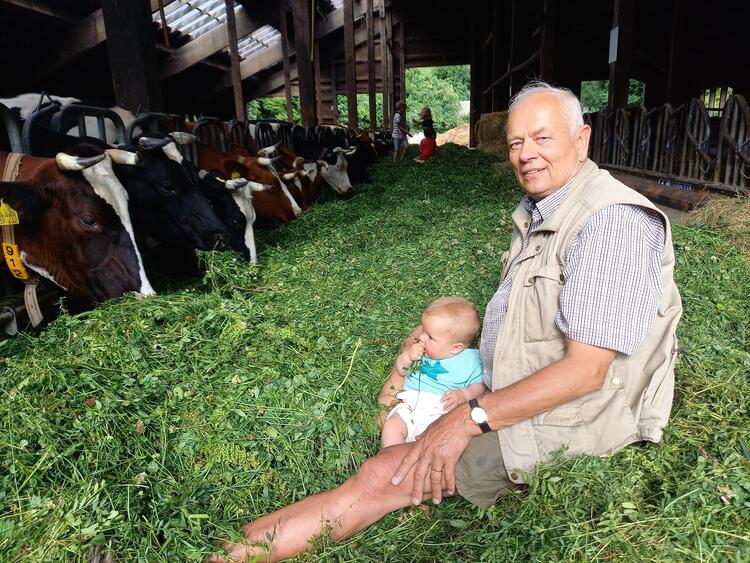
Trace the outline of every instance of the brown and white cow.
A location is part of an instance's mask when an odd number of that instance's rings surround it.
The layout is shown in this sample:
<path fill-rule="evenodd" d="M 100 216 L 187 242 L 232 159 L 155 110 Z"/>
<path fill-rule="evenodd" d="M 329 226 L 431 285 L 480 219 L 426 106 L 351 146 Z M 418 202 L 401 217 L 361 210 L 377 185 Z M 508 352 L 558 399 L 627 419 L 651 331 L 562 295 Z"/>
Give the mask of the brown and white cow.
<path fill-rule="evenodd" d="M 143 269 L 139 252 L 135 245 L 127 209 L 127 198 L 122 186 L 108 180 L 113 174 L 108 154 L 90 158 L 73 157 L 62 153 L 54 159 L 23 156 L 16 180 L 9 182 L 0 182 L 0 198 L 18 213 L 19 224 L 15 226 L 15 239 L 27 268 L 50 280 L 71 294 L 99 301 L 117 297 L 131 291 L 146 295 L 154 293 Z M 0 170 L 4 170 L 9 154 L 0 152 Z"/>

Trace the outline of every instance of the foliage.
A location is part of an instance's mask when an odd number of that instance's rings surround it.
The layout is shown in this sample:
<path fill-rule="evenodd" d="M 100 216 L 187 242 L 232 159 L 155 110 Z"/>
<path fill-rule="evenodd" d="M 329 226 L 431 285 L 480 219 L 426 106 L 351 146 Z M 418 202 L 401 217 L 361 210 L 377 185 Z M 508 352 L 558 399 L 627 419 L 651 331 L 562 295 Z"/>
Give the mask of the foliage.
<path fill-rule="evenodd" d="M 284 121 L 288 121 L 288 116 L 286 102 L 286 97 L 271 97 L 255 99 L 247 103 L 247 111 L 248 119 L 276 119 Z M 299 96 L 292 96 L 292 104 L 293 122 L 299 124 L 301 121 L 301 116 Z"/>
<path fill-rule="evenodd" d="M 608 100 L 608 96 L 609 80 L 598 80 L 596 81 L 584 81 L 581 85 L 581 95 L 580 100 L 585 112 L 595 112 L 607 106 Z M 631 79 L 628 88 L 628 107 L 638 106 L 643 104 L 645 89 L 645 83 Z"/>
<path fill-rule="evenodd" d="M 358 127 L 362 129 L 379 129 L 383 128 L 383 98 L 382 94 L 376 94 L 376 122 L 374 127 L 371 127 L 370 121 L 369 104 L 369 94 L 357 94 L 357 109 Z M 343 95 L 337 95 L 337 109 L 339 113 L 339 123 L 342 125 L 348 125 L 348 108 L 347 97 Z"/>
<path fill-rule="evenodd" d="M 208 269 L 202 282 L 148 299 L 123 298 L 79 316 L 63 315 L 38 336 L 24 335 L 0 343 L 0 421 L 0 552 L 3 561 L 83 561 L 92 545 L 106 544 L 119 561 L 200 561 L 215 549 L 215 539 L 238 535 L 240 525 L 280 506 L 339 484 L 378 449 L 375 397 L 401 342 L 429 300 L 444 294 L 465 294 L 482 311 L 498 285 L 500 256 L 511 238 L 510 213 L 522 195 L 510 174 L 493 170 L 494 157 L 449 145 L 424 166 L 384 159 L 372 168 L 372 183 L 357 188 L 354 199 L 318 204 L 288 226 L 258 233 L 259 265 L 250 266 L 233 253 L 201 253 Z M 514 493 L 489 509 L 474 508 L 460 498 L 395 512 L 365 531 L 337 545 L 320 537 L 315 554 L 298 558 L 307 561 L 683 561 L 746 561 L 750 559 L 750 426 L 748 418 L 750 355 L 750 266 L 727 236 L 714 228 L 699 224 L 674 227 L 677 278 L 686 310 L 681 324 L 675 408 L 661 445 L 631 447 L 612 457 L 559 461 L 536 470 L 528 490 Z"/>
<path fill-rule="evenodd" d="M 418 119 L 421 109 L 426 106 L 431 108 L 434 124 L 438 132 L 442 132 L 452 128 L 460 123 L 459 114 L 459 98 L 452 84 L 446 80 L 438 79 L 435 75 L 434 68 L 413 68 L 406 71 L 407 94 L 406 100 L 407 106 L 407 120 Z"/>
<path fill-rule="evenodd" d="M 470 67 L 467 65 L 455 65 L 449 66 L 434 67 L 431 69 L 436 79 L 450 83 L 458 96 L 459 100 L 466 101 L 470 99 Z"/>

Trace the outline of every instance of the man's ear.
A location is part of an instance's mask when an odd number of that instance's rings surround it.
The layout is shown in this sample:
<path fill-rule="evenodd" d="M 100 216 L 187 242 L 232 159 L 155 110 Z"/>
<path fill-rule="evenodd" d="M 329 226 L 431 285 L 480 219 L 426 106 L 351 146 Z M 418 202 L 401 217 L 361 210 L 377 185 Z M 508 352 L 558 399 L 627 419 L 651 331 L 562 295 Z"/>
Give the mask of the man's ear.
<path fill-rule="evenodd" d="M 584 162 L 588 157 L 588 151 L 591 132 L 591 127 L 587 124 L 585 124 L 580 127 L 576 133 L 575 138 L 576 149 L 578 154 L 578 158 L 579 162 Z"/>
<path fill-rule="evenodd" d="M 18 213 L 20 224 L 37 222 L 41 214 L 49 207 L 50 203 L 49 199 L 37 185 L 24 182 L 0 182 L 0 198 L 8 205 Z"/>

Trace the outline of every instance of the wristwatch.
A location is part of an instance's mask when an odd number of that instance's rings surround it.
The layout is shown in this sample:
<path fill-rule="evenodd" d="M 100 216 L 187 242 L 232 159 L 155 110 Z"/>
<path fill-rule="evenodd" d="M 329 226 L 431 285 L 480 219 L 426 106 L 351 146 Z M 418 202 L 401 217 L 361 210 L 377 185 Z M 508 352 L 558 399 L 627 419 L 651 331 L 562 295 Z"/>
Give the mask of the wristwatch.
<path fill-rule="evenodd" d="M 488 417 L 486 412 L 483 408 L 479 406 L 478 401 L 476 398 L 469 400 L 469 405 L 471 410 L 470 415 L 472 421 L 477 424 L 484 434 L 492 430 L 491 429 L 488 423 Z"/>

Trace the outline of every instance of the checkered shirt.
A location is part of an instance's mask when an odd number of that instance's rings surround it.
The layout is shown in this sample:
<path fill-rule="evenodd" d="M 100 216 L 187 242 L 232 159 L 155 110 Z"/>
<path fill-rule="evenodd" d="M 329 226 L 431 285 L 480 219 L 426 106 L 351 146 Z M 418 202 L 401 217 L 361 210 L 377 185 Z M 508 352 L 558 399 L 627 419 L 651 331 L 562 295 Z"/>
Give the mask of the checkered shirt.
<path fill-rule="evenodd" d="M 401 124 L 403 118 L 400 112 L 395 112 L 393 118 L 392 139 L 404 139 L 404 134 L 399 127 L 399 124 Z"/>
<path fill-rule="evenodd" d="M 661 297 L 660 264 L 665 242 L 665 228 L 658 215 L 636 205 L 619 204 L 606 207 L 592 216 L 571 244 L 563 270 L 565 283 L 560 292 L 555 324 L 567 338 L 579 342 L 609 349 L 629 355 L 633 354 L 652 327 Z M 518 260 L 528 246 L 529 236 L 562 204 L 568 185 L 537 203 L 527 196 L 522 201 L 532 218 L 521 252 L 510 267 L 508 274 L 486 307 L 480 350 L 484 366 L 484 383 L 491 389 L 494 351 L 508 305 L 513 276 L 518 266 Z"/>

